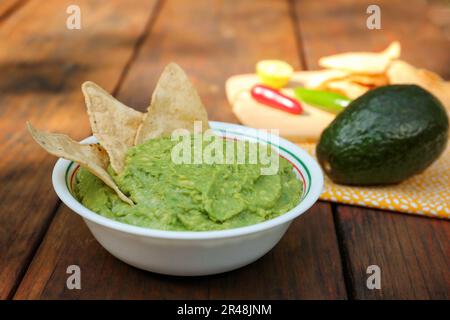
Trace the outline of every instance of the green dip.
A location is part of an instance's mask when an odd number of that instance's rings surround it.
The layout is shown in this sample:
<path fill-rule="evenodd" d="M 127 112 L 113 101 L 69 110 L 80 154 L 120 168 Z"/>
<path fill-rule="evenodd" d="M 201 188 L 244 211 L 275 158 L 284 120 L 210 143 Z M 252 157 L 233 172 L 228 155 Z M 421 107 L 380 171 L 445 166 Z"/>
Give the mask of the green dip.
<path fill-rule="evenodd" d="M 127 154 L 125 168 L 121 174 L 115 175 L 111 168 L 109 170 L 120 189 L 134 201 L 135 205 L 131 206 L 121 201 L 115 193 L 93 174 L 82 168 L 77 172 L 74 187 L 74 194 L 84 206 L 105 217 L 132 225 L 164 230 L 199 231 L 226 229 L 246 226 L 265 221 L 285 213 L 297 205 L 302 193 L 302 187 L 293 170 L 293 166 L 283 158 L 279 157 L 279 171 L 272 175 L 262 175 L 260 169 L 264 166 L 258 158 L 255 164 L 237 163 L 236 156 L 226 164 L 176 164 L 171 159 L 172 148 L 178 143 L 169 137 L 151 140 L 130 149 Z M 231 142 L 244 148 L 247 158 L 251 143 L 236 141 Z M 231 141 L 218 138 L 222 141 L 224 148 Z"/>

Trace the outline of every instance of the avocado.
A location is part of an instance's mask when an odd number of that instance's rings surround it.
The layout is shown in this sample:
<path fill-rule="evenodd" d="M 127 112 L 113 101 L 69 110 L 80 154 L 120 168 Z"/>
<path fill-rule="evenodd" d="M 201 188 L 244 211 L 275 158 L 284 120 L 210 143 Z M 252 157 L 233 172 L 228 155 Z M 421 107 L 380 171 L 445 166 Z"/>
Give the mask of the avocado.
<path fill-rule="evenodd" d="M 324 171 L 335 183 L 350 185 L 377 185 L 397 183 L 423 171 L 435 161 L 445 149 L 448 139 L 449 122 L 446 111 L 440 101 L 429 92 L 416 85 L 388 85 L 371 90 L 355 100 L 346 107 L 323 132 L 316 149 L 317 158 Z"/>

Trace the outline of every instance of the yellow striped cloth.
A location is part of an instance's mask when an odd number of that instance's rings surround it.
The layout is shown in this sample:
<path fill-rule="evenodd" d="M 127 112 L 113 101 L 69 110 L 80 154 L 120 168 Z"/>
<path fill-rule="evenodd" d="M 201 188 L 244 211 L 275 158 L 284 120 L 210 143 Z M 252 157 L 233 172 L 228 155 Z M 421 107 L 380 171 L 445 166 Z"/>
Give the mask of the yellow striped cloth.
<path fill-rule="evenodd" d="M 327 176 L 325 180 L 324 190 L 320 198 L 324 200 L 355 205 L 384 209 L 413 214 L 450 219 L 450 144 L 440 158 L 422 173 L 396 185 L 373 187 L 364 187 L 346 186 L 334 184 Z M 310 153 L 311 155 L 315 156 L 315 143 L 300 143 L 299 146 Z"/>

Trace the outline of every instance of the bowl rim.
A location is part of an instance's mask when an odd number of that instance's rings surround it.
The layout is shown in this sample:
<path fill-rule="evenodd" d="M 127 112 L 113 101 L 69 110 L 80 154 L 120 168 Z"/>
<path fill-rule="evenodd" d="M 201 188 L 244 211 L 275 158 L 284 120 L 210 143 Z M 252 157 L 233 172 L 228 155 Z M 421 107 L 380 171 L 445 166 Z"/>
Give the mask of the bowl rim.
<path fill-rule="evenodd" d="M 179 231 L 161 230 L 142 227 L 132 225 L 110 219 L 92 211 L 84 206 L 73 196 L 66 183 L 66 174 L 73 162 L 62 158 L 58 159 L 54 167 L 52 174 L 52 181 L 55 191 L 62 202 L 81 217 L 104 227 L 118 231 L 130 234 L 154 238 L 184 240 L 195 240 L 229 238 L 247 235 L 273 228 L 282 224 L 287 223 L 301 215 L 309 209 L 318 199 L 323 189 L 324 177 L 321 169 L 317 162 L 305 151 L 296 145 L 281 137 L 277 137 L 279 143 L 278 147 L 283 150 L 296 157 L 301 159 L 302 164 L 306 170 L 310 172 L 310 181 L 309 190 L 300 202 L 294 208 L 287 212 L 270 220 L 247 226 L 230 229 L 207 231 Z M 229 130 L 243 130 L 247 133 L 252 134 L 254 138 L 260 130 L 240 125 L 222 122 L 210 121 L 211 128 L 218 131 Z M 93 135 L 82 140 L 81 143 L 91 143 L 97 141 Z M 266 136 L 270 137 L 273 135 L 269 134 Z"/>

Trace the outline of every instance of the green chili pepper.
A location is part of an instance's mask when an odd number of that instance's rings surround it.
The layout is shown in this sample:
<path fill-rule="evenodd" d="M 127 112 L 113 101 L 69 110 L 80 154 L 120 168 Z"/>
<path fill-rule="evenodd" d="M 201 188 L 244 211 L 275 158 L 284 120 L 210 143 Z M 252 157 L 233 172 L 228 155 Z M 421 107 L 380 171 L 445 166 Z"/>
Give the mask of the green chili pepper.
<path fill-rule="evenodd" d="M 310 105 L 324 110 L 330 112 L 334 113 L 338 113 L 344 110 L 351 101 L 351 100 L 344 96 L 340 94 L 332 92 L 326 91 L 308 89 L 299 87 L 301 88 L 295 88 L 294 91 L 296 98 Z"/>

